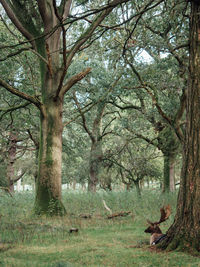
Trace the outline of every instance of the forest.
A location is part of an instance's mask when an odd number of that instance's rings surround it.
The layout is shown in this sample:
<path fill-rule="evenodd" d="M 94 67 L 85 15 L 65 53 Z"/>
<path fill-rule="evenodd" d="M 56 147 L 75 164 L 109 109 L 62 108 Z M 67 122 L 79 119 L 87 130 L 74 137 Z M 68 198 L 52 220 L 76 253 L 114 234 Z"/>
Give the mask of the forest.
<path fill-rule="evenodd" d="M 200 2 L 196 0 L 114 0 L 110 1 L 74 0 L 0 0 L 0 127 L 0 251 L 3 257 L 0 266 L 28 266 L 32 261 L 34 266 L 135 266 L 200 266 L 199 254 L 200 248 L 200 130 Z M 149 235 L 144 232 L 147 219 L 162 224 L 166 234 L 161 242 L 149 248 Z M 171 251 L 163 264 L 156 258 L 156 252 L 165 253 Z M 48 252 L 39 254 L 44 247 Z M 84 252 L 85 245 L 89 250 Z M 30 257 L 26 258 L 26 250 Z M 57 252 L 61 257 L 53 255 Z"/>

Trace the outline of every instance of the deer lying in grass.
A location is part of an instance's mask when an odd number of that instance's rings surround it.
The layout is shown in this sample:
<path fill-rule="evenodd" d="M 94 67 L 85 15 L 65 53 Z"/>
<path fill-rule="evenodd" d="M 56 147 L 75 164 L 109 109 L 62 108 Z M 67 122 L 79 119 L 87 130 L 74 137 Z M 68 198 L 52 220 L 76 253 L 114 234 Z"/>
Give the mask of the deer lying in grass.
<path fill-rule="evenodd" d="M 148 220 L 147 221 L 150 226 L 143 232 L 147 233 L 151 233 L 150 241 L 150 245 L 154 245 L 159 243 L 160 241 L 164 239 L 166 235 L 162 233 L 161 228 L 160 230 L 159 224 L 167 220 L 169 217 L 171 213 L 171 209 L 170 205 L 167 206 L 160 209 L 161 215 L 160 220 L 158 222 L 154 222 L 154 223 Z"/>

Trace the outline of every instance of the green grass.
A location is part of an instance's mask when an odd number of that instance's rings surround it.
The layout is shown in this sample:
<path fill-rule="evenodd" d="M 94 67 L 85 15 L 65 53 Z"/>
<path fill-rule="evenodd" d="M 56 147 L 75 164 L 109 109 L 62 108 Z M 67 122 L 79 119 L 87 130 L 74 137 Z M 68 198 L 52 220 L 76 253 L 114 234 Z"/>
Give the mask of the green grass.
<path fill-rule="evenodd" d="M 162 231 L 166 231 L 173 221 L 173 216 L 175 212 L 176 200 L 176 195 L 162 196 L 159 192 L 153 191 L 147 191 L 143 192 L 142 199 L 138 199 L 134 191 L 132 192 L 120 192 L 91 194 L 81 193 L 69 193 L 65 192 L 63 195 L 63 201 L 67 209 L 67 215 L 63 217 L 49 218 L 51 217 L 35 217 L 32 213 L 34 198 L 32 193 L 28 193 L 17 194 L 12 198 L 1 193 L 0 198 L 0 214 L 2 215 L 0 223 L 0 266 L 12 266 L 16 267 L 20 266 L 50 266 L 54 267 L 99 266 L 120 266 L 153 267 L 160 266 L 165 267 L 169 266 L 192 267 L 200 266 L 200 258 L 178 252 L 156 252 L 149 247 L 149 235 L 144 233 L 146 226 L 146 218 L 156 220 L 160 217 L 159 210 L 161 206 L 169 203 L 172 207 L 172 215 L 169 220 L 161 225 Z M 126 217 L 120 217 L 110 220 L 106 218 L 108 214 L 102 203 L 102 199 L 104 199 L 113 212 L 124 211 L 130 211 L 133 213 Z M 92 214 L 92 219 L 84 219 L 80 218 L 80 214 Z M 80 232 L 70 234 L 69 229 L 76 226 Z"/>

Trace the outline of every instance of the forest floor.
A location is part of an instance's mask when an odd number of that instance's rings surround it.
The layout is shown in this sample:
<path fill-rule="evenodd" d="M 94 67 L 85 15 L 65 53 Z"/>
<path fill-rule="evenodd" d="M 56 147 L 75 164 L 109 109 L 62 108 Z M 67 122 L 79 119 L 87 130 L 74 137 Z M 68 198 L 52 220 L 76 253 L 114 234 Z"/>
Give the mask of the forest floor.
<path fill-rule="evenodd" d="M 11 197 L 0 192 L 0 266 L 27 267 L 45 266 L 58 267 L 106 266 L 121 267 L 125 266 L 148 267 L 165 267 L 169 266 L 192 267 L 200 266 L 200 258 L 179 252 L 160 252 L 149 246 L 149 235 L 144 233 L 144 230 L 147 226 L 146 219 L 154 220 L 158 220 L 160 215 L 159 211 L 160 207 L 169 203 L 172 208 L 172 214 L 169 220 L 160 225 L 164 233 L 172 223 L 176 205 L 176 194 L 164 196 L 158 192 L 147 191 L 143 192 L 142 198 L 138 199 L 134 191 L 131 192 L 122 192 L 90 194 L 84 193 L 74 193 L 64 192 L 63 197 L 63 201 L 67 211 L 67 215 L 63 217 L 55 217 L 53 218 L 44 216 L 36 217 L 32 214 L 34 199 L 34 194 L 30 192 L 22 193 L 18 193 Z M 112 212 L 130 211 L 131 213 L 127 216 L 110 219 L 106 218 L 109 214 L 102 202 L 104 198 L 108 207 L 112 209 Z M 70 232 L 71 228 L 77 228 L 78 232 L 74 231 Z"/>

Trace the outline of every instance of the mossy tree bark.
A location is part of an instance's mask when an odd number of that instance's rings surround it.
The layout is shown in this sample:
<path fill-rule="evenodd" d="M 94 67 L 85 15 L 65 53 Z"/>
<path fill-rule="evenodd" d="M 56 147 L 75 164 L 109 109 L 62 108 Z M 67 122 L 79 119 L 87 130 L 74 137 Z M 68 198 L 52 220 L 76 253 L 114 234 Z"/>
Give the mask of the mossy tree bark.
<path fill-rule="evenodd" d="M 39 170 L 38 177 L 36 183 L 35 211 L 39 214 L 48 211 L 49 214 L 63 214 L 65 211 L 64 207 L 61 201 L 61 177 L 62 155 L 62 133 L 63 129 L 62 120 L 62 101 L 59 99 L 55 100 L 51 99 L 45 106 L 45 108 L 41 117 L 41 129 L 39 157 Z"/>
<path fill-rule="evenodd" d="M 183 163 L 181 175 L 180 191 L 179 192 L 176 215 L 174 222 L 167 232 L 167 238 L 160 246 L 163 248 L 171 250 L 197 251 L 199 255 L 200 247 L 200 169 L 200 124 L 200 107 L 199 103 L 200 95 L 200 1 L 191 1 L 190 32 L 190 43 L 189 80 L 186 105 L 186 133 L 183 152 Z"/>

